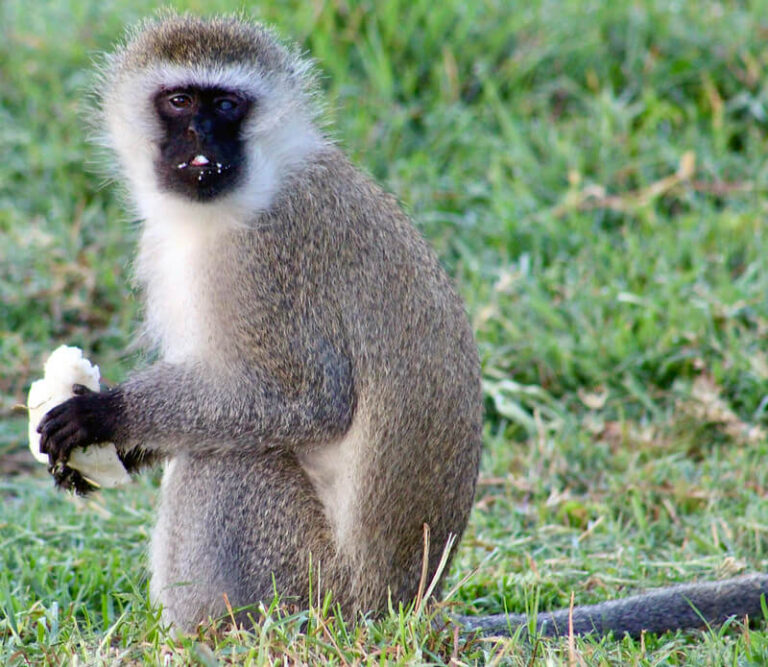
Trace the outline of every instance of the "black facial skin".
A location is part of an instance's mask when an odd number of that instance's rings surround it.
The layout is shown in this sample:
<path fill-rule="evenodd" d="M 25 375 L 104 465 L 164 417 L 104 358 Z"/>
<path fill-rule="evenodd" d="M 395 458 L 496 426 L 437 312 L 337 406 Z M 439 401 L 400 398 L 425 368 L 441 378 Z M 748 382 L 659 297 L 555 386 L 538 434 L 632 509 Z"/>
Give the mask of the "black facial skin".
<path fill-rule="evenodd" d="M 200 202 L 209 201 L 227 192 L 235 186 L 243 173 L 245 160 L 244 142 L 241 137 L 241 127 L 253 104 L 248 98 L 236 92 L 218 87 L 187 87 L 162 90 L 154 98 L 154 105 L 165 135 L 160 145 L 160 155 L 155 165 L 156 174 L 162 187 Z M 192 164 L 196 156 L 204 156 L 209 164 L 199 165 Z"/>
<path fill-rule="evenodd" d="M 74 491 L 83 496 L 96 488 L 83 478 L 79 472 L 67 466 L 66 463 L 73 449 L 112 440 L 123 414 L 123 407 L 119 390 L 95 392 L 82 385 L 73 385 L 75 396 L 47 412 L 36 430 L 41 434 L 40 451 L 49 457 L 49 471 L 54 478 L 57 487 Z M 118 453 L 127 470 L 136 469 L 142 461 L 134 461 L 132 456 L 127 457 Z"/>

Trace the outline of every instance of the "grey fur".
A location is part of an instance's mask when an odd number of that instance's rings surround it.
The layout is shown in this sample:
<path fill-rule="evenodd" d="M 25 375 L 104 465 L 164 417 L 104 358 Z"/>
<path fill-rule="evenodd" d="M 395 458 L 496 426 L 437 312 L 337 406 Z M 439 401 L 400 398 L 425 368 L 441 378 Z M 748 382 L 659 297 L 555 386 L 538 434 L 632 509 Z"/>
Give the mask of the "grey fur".
<path fill-rule="evenodd" d="M 448 538 L 463 533 L 472 504 L 481 446 L 481 395 L 477 351 L 462 305 L 436 257 L 392 198 L 351 165 L 338 150 L 327 143 L 287 173 L 269 209 L 216 236 L 197 272 L 203 288 L 198 297 L 208 325 L 206 353 L 183 362 L 160 362 L 131 377 L 118 388 L 124 416 L 113 439 L 122 452 L 144 447 L 155 457 L 173 461 L 162 485 L 160 514 L 152 545 L 152 590 L 168 621 L 187 631 L 210 616 L 224 613 L 224 592 L 234 608 L 272 599 L 274 578 L 278 592 L 302 606 L 309 604 L 310 583 L 319 594 L 329 590 L 346 613 L 385 611 L 388 601 L 408 603 L 415 596 L 420 579 L 424 523 L 430 526 L 429 577 L 433 576 Z M 243 32 L 228 63 L 247 51 L 246 61 L 268 69 L 281 52 L 263 30 L 231 21 L 208 24 L 185 17 L 144 29 L 112 59 L 117 70 L 104 78 L 115 81 L 144 62 L 156 64 L 169 50 L 165 43 L 182 41 L 186 50 L 180 60 L 197 59 L 209 66 L 228 47 L 220 32 Z M 355 467 L 342 473 L 354 489 L 348 511 L 355 521 L 338 537 L 316 488 L 302 462 L 344 440 L 354 420 L 360 433 L 339 458 Z"/>
<path fill-rule="evenodd" d="M 432 578 L 447 540 L 465 529 L 473 499 L 481 449 L 482 403 L 478 354 L 461 302 L 435 256 L 393 199 L 353 166 L 316 128 L 311 68 L 260 26 L 234 19 L 204 20 L 174 16 L 144 23 L 106 63 L 101 90 L 105 141 L 117 152 L 138 209 L 157 230 L 172 223 L 194 235 L 213 227 L 193 262 L 194 296 L 189 319 L 151 334 L 166 359 L 132 376 L 110 395 L 118 417 L 112 439 L 128 461 L 167 460 L 158 521 L 152 540 L 152 596 L 164 606 L 164 618 L 185 631 L 225 610 L 224 593 L 235 608 L 271 600 L 274 590 L 303 607 L 329 590 L 347 615 L 385 612 L 389 601 L 407 603 L 415 597 L 421 577 L 424 523 L 431 529 L 427 575 Z M 236 66 L 235 79 L 252 70 L 256 115 L 243 132 L 256 150 L 248 169 L 266 171 L 253 205 L 244 197 L 197 207 L 156 196 L 149 166 L 157 131 L 148 101 L 166 64 L 179 84 L 202 74 L 214 83 L 219 67 Z M 576 632 L 638 632 L 700 625 L 688 600 L 712 623 L 743 613 L 757 614 L 767 578 L 761 577 L 671 589 L 575 610 Z M 160 320 L 175 308 L 173 292 L 162 292 L 163 265 L 180 261 L 174 256 L 152 258 L 154 269 L 140 271 L 150 320 Z M 469 629 L 494 632 L 528 622 L 524 616 L 461 619 Z M 566 612 L 538 616 L 543 633 L 567 631 Z M 289 121 L 299 129 L 284 136 L 297 141 L 284 151 L 272 142 Z M 156 245 L 173 256 L 174 246 Z M 270 164 L 269 146 L 279 155 Z"/>
<path fill-rule="evenodd" d="M 575 635 L 595 634 L 600 635 L 611 633 L 617 636 L 627 634 L 636 638 L 644 632 L 658 633 L 678 629 L 694 629 L 720 624 L 733 617 L 743 620 L 746 615 L 755 620 L 763 618 L 763 605 L 768 597 L 768 575 L 756 574 L 714 582 L 678 585 L 655 590 L 621 599 L 575 607 L 572 614 L 569 609 L 537 613 L 534 623 L 536 634 L 547 636 L 563 636 L 569 634 L 571 625 Z M 523 635 L 527 635 L 532 620 L 524 614 L 501 614 L 481 617 L 462 616 L 457 619 L 467 630 L 475 630 L 487 635 L 508 635 L 521 628 Z"/>
<path fill-rule="evenodd" d="M 152 557 L 165 571 L 152 573 L 163 580 L 159 597 L 172 621 L 188 629 L 209 613 L 221 612 L 223 591 L 237 607 L 271 595 L 271 574 L 285 584 L 279 591 L 307 604 L 309 552 L 334 598 L 350 611 L 384 610 L 389 592 L 397 603 L 414 597 L 421 567 L 423 522 L 431 528 L 430 575 L 450 534 L 462 534 L 471 507 L 479 458 L 481 418 L 478 362 L 472 336 L 461 305 L 434 256 L 397 207 L 396 203 L 349 165 L 338 151 L 330 148 L 292 178 L 258 227 L 234 231 L 210 251 L 208 294 L 203 294 L 214 330 L 215 355 L 209 364 L 156 364 L 121 385 L 126 418 L 115 440 L 123 450 L 144 445 L 174 460 L 173 483 L 163 485 L 160 526 L 154 540 L 167 545 L 165 556 Z M 354 418 L 365 425 L 365 441 L 353 476 L 359 481 L 353 511 L 357 520 L 347 553 L 341 553 L 331 539 L 319 502 L 296 459 L 298 454 L 343 438 Z M 193 595 L 188 587 L 166 587 L 174 582 L 205 580 L 207 602 L 181 603 Z M 233 588 L 209 582 L 208 560 L 222 576 L 234 577 Z M 251 523 L 226 518 L 248 513 Z"/>

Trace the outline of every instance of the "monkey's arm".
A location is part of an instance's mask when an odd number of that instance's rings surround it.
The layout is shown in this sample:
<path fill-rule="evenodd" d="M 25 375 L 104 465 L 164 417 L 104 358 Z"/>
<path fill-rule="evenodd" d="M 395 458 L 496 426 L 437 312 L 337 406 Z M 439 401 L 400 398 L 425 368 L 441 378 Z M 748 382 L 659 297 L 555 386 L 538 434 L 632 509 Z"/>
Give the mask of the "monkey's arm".
<path fill-rule="evenodd" d="M 351 365 L 348 359 L 322 340 L 315 343 L 296 368 L 284 370 L 282 379 L 252 364 L 226 372 L 200 365 L 155 364 L 110 391 L 81 393 L 48 412 L 40 424 L 41 450 L 49 455 L 52 464 L 66 461 L 72 449 L 106 441 L 114 442 L 120 454 L 141 448 L 156 456 L 171 456 L 184 451 L 265 445 L 295 446 L 332 440 L 346 432 L 352 420 L 355 402 Z"/>
<path fill-rule="evenodd" d="M 768 575 L 757 574 L 715 582 L 674 586 L 650 591 L 646 593 L 592 605 L 575 607 L 572 614 L 574 635 L 590 634 L 603 635 L 612 633 L 616 636 L 627 634 L 638 638 L 643 631 L 661 633 L 670 630 L 704 628 L 707 624 L 717 625 L 732 617 L 742 618 L 747 615 L 752 619 L 763 618 L 762 604 L 764 599 L 768 602 Z M 482 617 L 461 616 L 456 620 L 468 630 L 476 630 L 486 635 L 510 635 L 522 626 L 525 634 L 531 620 L 524 614 L 501 614 Z M 564 636 L 569 634 L 570 609 L 563 609 L 553 612 L 541 612 L 536 615 L 536 633 L 547 636 Z"/>

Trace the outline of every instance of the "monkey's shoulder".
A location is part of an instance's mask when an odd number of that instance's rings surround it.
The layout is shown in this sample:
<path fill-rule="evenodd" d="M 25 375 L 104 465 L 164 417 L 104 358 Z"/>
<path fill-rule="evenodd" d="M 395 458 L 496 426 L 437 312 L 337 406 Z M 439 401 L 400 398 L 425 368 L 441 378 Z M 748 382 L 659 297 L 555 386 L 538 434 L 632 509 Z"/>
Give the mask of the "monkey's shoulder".
<path fill-rule="evenodd" d="M 342 258 L 345 253 L 359 254 L 377 261 L 400 264 L 413 262 L 436 267 L 437 258 L 395 196 L 387 191 L 362 169 L 354 165 L 340 149 L 328 145 L 288 179 L 267 217 L 270 222 L 264 226 L 286 239 L 290 239 L 294 246 L 310 252 L 314 249 Z"/>

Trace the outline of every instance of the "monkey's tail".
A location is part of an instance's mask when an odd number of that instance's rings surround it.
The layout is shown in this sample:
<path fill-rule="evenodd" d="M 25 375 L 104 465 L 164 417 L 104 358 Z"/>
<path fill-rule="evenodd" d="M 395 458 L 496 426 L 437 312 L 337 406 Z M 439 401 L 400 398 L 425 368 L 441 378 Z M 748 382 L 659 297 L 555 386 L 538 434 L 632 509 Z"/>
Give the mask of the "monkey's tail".
<path fill-rule="evenodd" d="M 661 633 L 672 630 L 700 628 L 720 624 L 732 617 L 758 619 L 763 617 L 763 605 L 768 603 L 768 575 L 755 574 L 721 581 L 696 584 L 686 584 L 652 590 L 645 593 L 592 605 L 574 607 L 572 611 L 573 633 L 577 635 L 593 634 L 600 635 L 612 633 L 616 636 L 627 634 L 638 638 L 642 632 Z M 457 620 L 468 631 L 480 631 L 483 635 L 512 635 L 520 626 L 525 635 L 532 619 L 526 614 L 500 614 L 481 617 L 460 616 Z M 562 609 L 552 612 L 541 612 L 536 615 L 535 624 L 537 634 L 547 636 L 568 636 L 571 615 L 571 609 Z"/>

